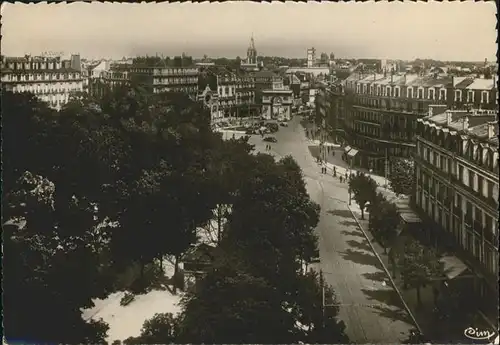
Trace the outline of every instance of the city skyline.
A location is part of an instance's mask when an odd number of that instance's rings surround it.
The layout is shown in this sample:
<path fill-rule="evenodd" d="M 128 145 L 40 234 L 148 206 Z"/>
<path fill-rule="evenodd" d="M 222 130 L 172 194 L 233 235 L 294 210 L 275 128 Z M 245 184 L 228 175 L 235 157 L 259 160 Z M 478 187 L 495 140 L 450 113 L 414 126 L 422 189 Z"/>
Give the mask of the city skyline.
<path fill-rule="evenodd" d="M 305 57 L 307 48 L 314 46 L 318 52 L 334 53 L 336 57 L 355 58 L 386 58 L 410 60 L 418 58 L 452 61 L 496 61 L 496 8 L 494 3 L 462 2 L 424 3 L 272 3 L 229 2 L 225 3 L 129 4 L 106 3 L 36 4 L 2 4 L 2 55 L 20 56 L 29 53 L 35 55 L 45 51 L 62 51 L 67 54 L 78 53 L 85 57 L 96 58 L 107 57 L 114 58 L 150 54 L 179 55 L 184 52 L 195 57 L 206 55 L 213 57 L 244 57 L 253 33 L 259 55 L 270 56 Z"/>

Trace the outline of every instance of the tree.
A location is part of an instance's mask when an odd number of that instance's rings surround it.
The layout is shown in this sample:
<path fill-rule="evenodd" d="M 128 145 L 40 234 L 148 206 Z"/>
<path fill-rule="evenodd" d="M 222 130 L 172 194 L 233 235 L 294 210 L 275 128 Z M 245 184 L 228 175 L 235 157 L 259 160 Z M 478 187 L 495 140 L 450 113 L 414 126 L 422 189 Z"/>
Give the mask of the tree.
<path fill-rule="evenodd" d="M 414 173 L 414 163 L 412 160 L 404 159 L 398 159 L 393 161 L 392 167 L 388 177 L 391 189 L 398 195 L 411 195 L 413 192 L 415 182 L 414 181 L 415 178 Z"/>
<path fill-rule="evenodd" d="M 405 288 L 411 287 L 416 289 L 417 295 L 417 301 L 420 306 L 421 304 L 420 288 L 431 282 L 435 278 L 439 278 L 443 276 L 444 272 L 444 266 L 439 257 L 438 253 L 432 248 L 425 248 L 420 243 L 408 237 L 404 245 L 404 253 L 399 258 L 399 264 L 403 281 Z"/>
<path fill-rule="evenodd" d="M 273 342 L 280 343 L 293 342 L 293 337 L 289 330 L 293 330 L 293 317 L 283 309 L 281 301 L 282 295 L 264 279 L 249 273 L 237 256 L 229 253 L 226 256 L 215 262 L 213 269 L 201 280 L 197 282 L 195 292 L 187 295 L 184 300 L 184 310 L 180 317 L 179 337 L 177 341 L 183 343 L 264 343 Z"/>
<path fill-rule="evenodd" d="M 140 336 L 127 338 L 124 342 L 125 345 L 140 344 L 171 344 L 176 342 L 176 340 L 178 329 L 178 324 L 177 320 L 172 313 L 157 313 L 152 318 L 145 321 L 142 327 Z"/>
<path fill-rule="evenodd" d="M 384 249 L 384 253 L 387 254 L 387 248 L 390 247 L 393 241 L 398 234 L 398 229 L 400 225 L 401 221 L 396 205 L 383 199 L 377 206 L 370 209 L 369 226 L 373 233 L 375 238 L 380 242 Z"/>
<path fill-rule="evenodd" d="M 376 193 L 377 184 L 371 177 L 363 174 L 358 174 L 351 177 L 349 181 L 349 190 L 353 193 L 353 197 L 359 206 L 361 210 L 361 219 L 364 219 L 364 211 L 367 204 L 374 201 L 377 194 Z"/>
<path fill-rule="evenodd" d="M 26 172 L 6 197 L 9 207 L 4 215 L 10 221 L 3 225 L 4 253 L 4 323 L 7 340 L 22 339 L 27 342 L 103 343 L 109 328 L 105 323 L 98 321 L 85 322 L 81 316 L 81 308 L 93 306 L 92 297 L 104 297 L 107 291 L 106 283 L 99 274 L 98 252 L 100 247 L 98 223 L 91 206 L 83 200 L 75 198 L 61 202 L 55 198 L 55 187 L 52 182 L 42 177 Z M 51 316 L 47 318 L 48 311 Z"/>

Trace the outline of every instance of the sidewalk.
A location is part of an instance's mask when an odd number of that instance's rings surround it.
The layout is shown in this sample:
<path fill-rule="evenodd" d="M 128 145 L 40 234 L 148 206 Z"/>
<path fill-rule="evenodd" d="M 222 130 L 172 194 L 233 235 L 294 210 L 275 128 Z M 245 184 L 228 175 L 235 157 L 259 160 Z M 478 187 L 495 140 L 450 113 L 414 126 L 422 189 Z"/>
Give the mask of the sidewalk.
<path fill-rule="evenodd" d="M 325 145 L 333 148 L 326 154 L 326 162 L 322 162 L 322 165 L 327 167 L 328 174 L 333 174 L 333 167 L 336 167 L 337 176 L 342 175 L 344 178 L 348 173 L 350 171 L 356 173 L 357 171 L 362 172 L 374 179 L 378 186 L 384 189 L 385 192 L 392 194 L 394 194 L 388 187 L 387 189 L 385 178 L 381 176 L 375 174 L 371 174 L 365 169 L 354 167 L 350 169 L 347 162 L 342 160 L 342 156 L 343 150 L 336 144 L 327 143 L 332 145 Z M 309 146 L 309 150 L 313 157 L 316 158 L 320 156 L 319 147 L 319 141 L 308 140 Z"/>
<path fill-rule="evenodd" d="M 420 289 L 421 305 L 418 305 L 416 289 L 404 289 L 402 278 L 397 269 L 394 270 L 389 261 L 388 255 L 384 253 L 384 249 L 374 238 L 368 226 L 369 212 L 365 212 L 365 220 L 361 220 L 361 212 L 359 207 L 354 201 L 350 208 L 358 224 L 370 243 L 371 246 L 391 276 L 395 288 L 400 295 L 424 335 L 433 342 L 444 343 L 472 343 L 472 340 L 467 338 L 462 334 L 467 327 L 475 327 L 486 330 L 490 328 L 479 315 L 463 315 L 460 320 L 453 322 L 447 322 L 439 318 L 434 311 L 434 294 L 430 284 Z M 476 341 L 476 343 L 485 343 Z"/>

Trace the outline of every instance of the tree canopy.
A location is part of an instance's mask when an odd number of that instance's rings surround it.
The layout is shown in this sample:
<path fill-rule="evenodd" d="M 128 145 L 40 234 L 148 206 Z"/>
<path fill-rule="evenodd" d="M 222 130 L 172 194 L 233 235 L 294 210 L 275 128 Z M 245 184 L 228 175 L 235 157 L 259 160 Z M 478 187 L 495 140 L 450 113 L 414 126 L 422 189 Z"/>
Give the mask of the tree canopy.
<path fill-rule="evenodd" d="M 404 159 L 398 159 L 393 161 L 391 169 L 388 177 L 390 186 L 393 191 L 398 195 L 402 194 L 405 195 L 411 195 L 413 191 L 414 187 L 415 180 L 414 171 L 414 163 L 412 160 Z"/>
<path fill-rule="evenodd" d="M 353 193 L 353 197 L 356 202 L 359 206 L 361 210 L 362 219 L 364 219 L 364 214 L 365 208 L 368 203 L 372 203 L 375 201 L 377 184 L 370 176 L 363 174 L 358 174 L 356 175 L 351 175 L 349 182 L 349 190 Z"/>
<path fill-rule="evenodd" d="M 299 165 L 289 156 L 277 162 L 270 156 L 251 152 L 253 147 L 244 140 L 223 141 L 220 134 L 211 131 L 209 115 L 201 105 L 178 93 L 153 94 L 139 85 L 132 84 L 106 91 L 100 99 L 74 98 L 58 113 L 32 95 L 4 92 L 2 121 L 4 125 L 4 193 L 2 197 L 4 217 L 4 294 L 6 339 L 32 342 L 83 343 L 103 343 L 109 326 L 102 322 L 81 320 L 81 308 L 93 306 L 92 298 L 105 296 L 118 289 L 117 276 L 133 265 L 145 266 L 167 255 L 179 257 L 197 241 L 197 230 L 213 220 L 222 204 L 226 210 L 218 235 L 216 257 L 205 275 L 185 297 L 183 311 L 179 317 L 161 314 L 146 322 L 140 337 L 128 340 L 149 343 L 190 342 L 345 342 L 344 328 L 338 321 L 336 307 L 324 316 L 322 305 L 322 289 L 334 300 L 334 292 L 313 273 L 304 273 L 304 265 L 310 263 L 317 251 L 317 240 L 314 231 L 319 219 L 319 206 L 309 199 Z"/>

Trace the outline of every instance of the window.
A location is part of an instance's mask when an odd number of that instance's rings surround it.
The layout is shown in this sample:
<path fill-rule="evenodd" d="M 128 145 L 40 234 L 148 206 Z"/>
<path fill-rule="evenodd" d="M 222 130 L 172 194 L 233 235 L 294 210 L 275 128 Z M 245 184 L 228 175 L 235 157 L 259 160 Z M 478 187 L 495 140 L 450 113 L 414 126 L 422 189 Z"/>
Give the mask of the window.
<path fill-rule="evenodd" d="M 489 103 L 489 92 L 487 91 L 482 91 L 481 94 L 481 103 Z"/>
<path fill-rule="evenodd" d="M 461 90 L 455 90 L 455 101 L 461 102 L 462 100 L 462 94 Z"/>
<path fill-rule="evenodd" d="M 440 89 L 440 94 L 439 99 L 442 100 L 446 100 L 446 89 Z"/>
<path fill-rule="evenodd" d="M 467 93 L 467 102 L 474 102 L 474 92 L 473 90 L 469 90 Z"/>
<path fill-rule="evenodd" d="M 469 170 L 468 177 L 468 186 L 472 188 L 474 188 L 474 179 L 475 173 L 473 171 Z"/>
<path fill-rule="evenodd" d="M 428 98 L 431 99 L 435 99 L 435 90 L 432 88 L 430 88 L 429 91 Z"/>
<path fill-rule="evenodd" d="M 391 91 L 391 87 L 389 85 L 386 89 L 386 96 L 391 97 L 392 95 Z"/>
<path fill-rule="evenodd" d="M 381 89 L 380 85 L 377 85 L 377 95 L 381 95 Z"/>
<path fill-rule="evenodd" d="M 407 97 L 409 98 L 413 98 L 413 90 L 410 86 L 407 90 Z"/>
<path fill-rule="evenodd" d="M 400 97 L 400 88 L 398 87 L 397 86 L 394 90 L 394 97 Z"/>
<path fill-rule="evenodd" d="M 424 97 L 424 90 L 423 88 L 419 88 L 418 91 L 418 97 L 419 99 L 423 99 Z"/>

